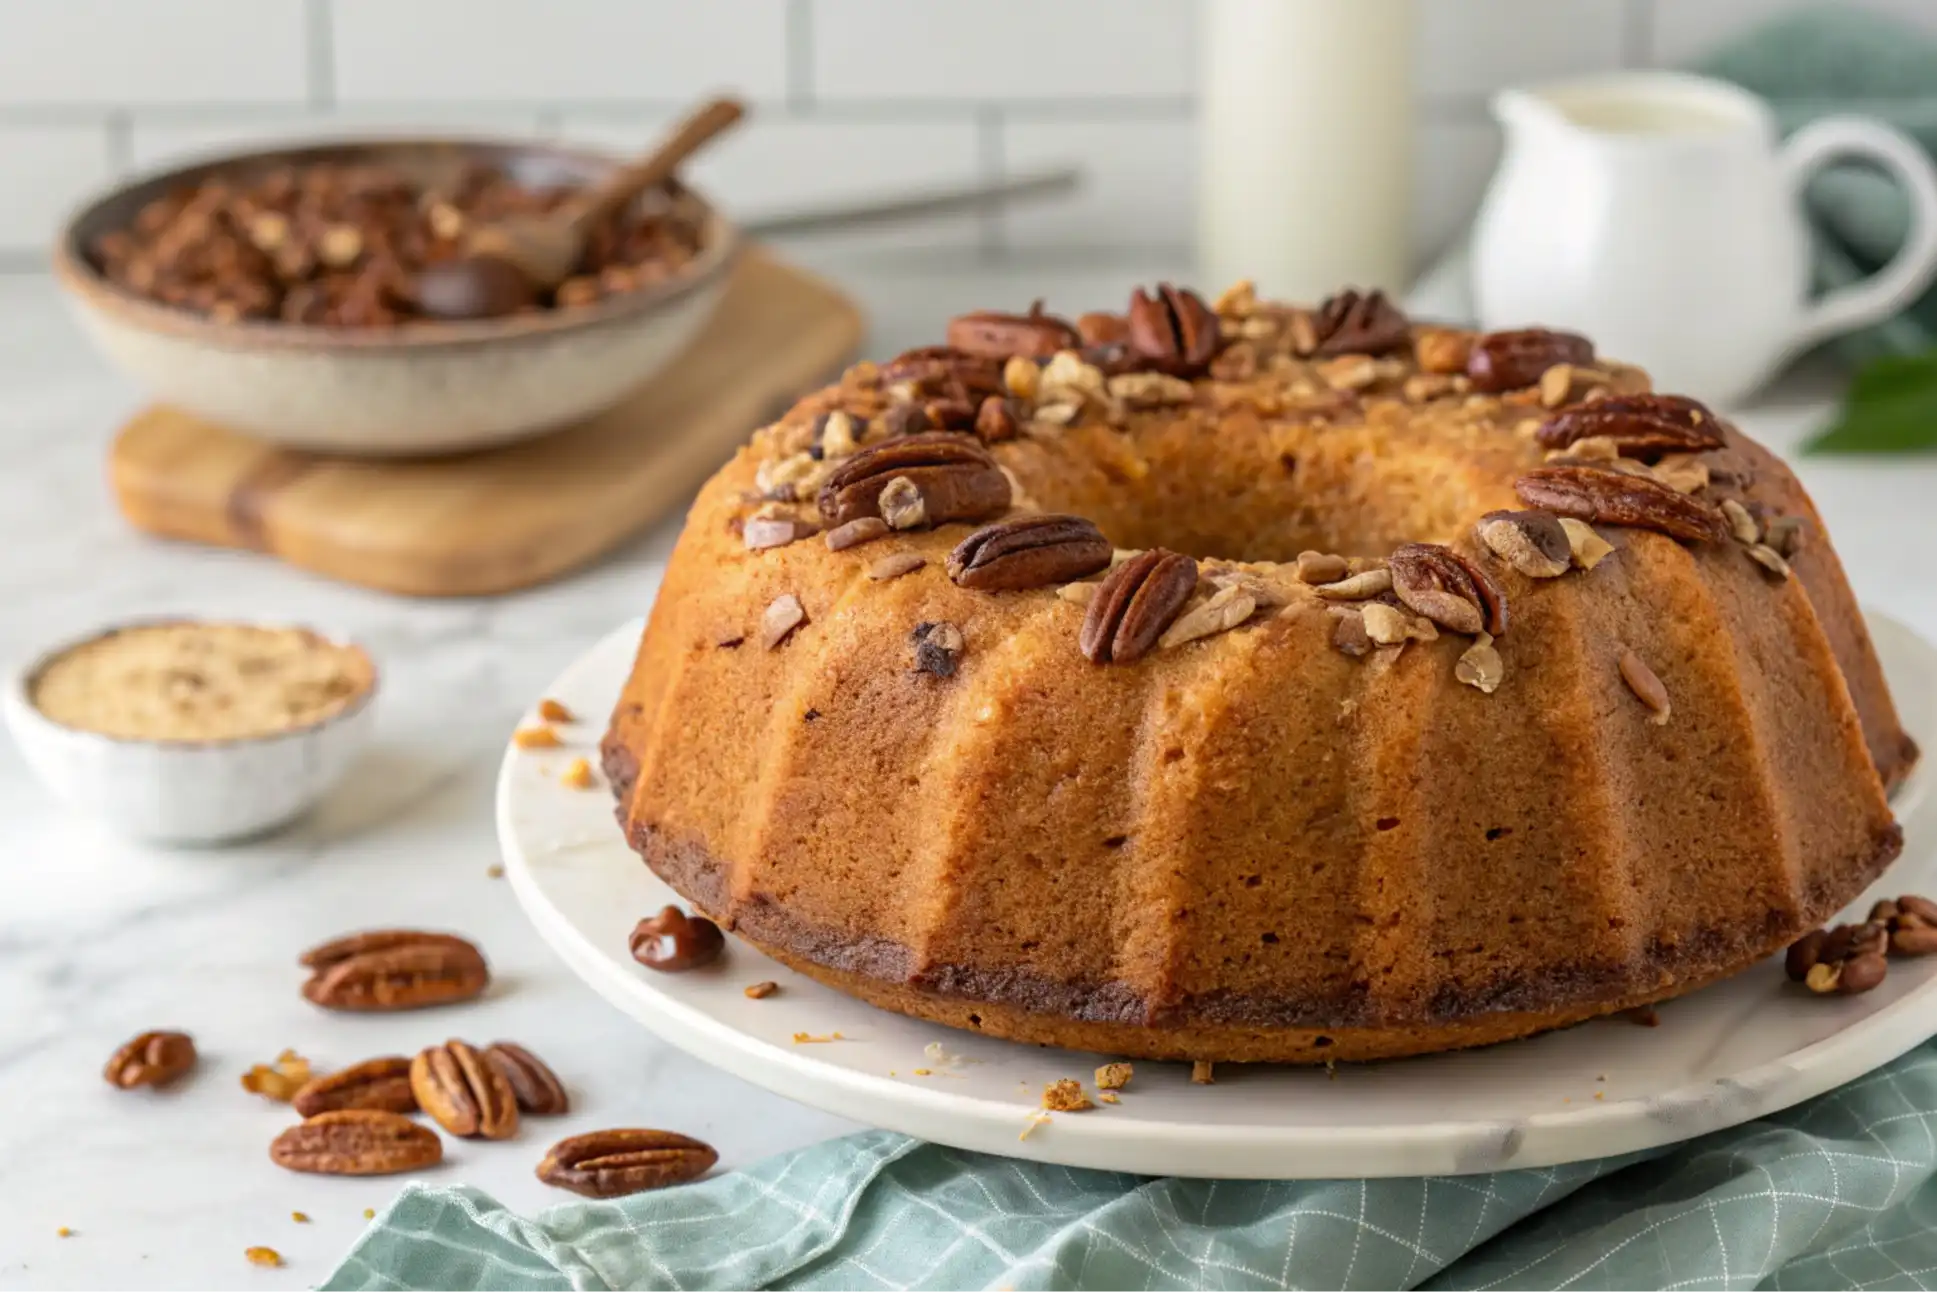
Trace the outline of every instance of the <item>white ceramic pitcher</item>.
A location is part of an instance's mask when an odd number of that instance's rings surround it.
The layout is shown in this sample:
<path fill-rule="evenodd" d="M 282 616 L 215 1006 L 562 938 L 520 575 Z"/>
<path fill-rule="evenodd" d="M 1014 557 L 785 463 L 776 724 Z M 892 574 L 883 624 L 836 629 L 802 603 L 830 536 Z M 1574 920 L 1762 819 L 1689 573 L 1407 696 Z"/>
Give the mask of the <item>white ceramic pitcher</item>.
<path fill-rule="evenodd" d="M 1773 115 L 1762 100 L 1730 84 L 1674 73 L 1626 73 L 1498 94 L 1493 108 L 1506 133 L 1506 154 L 1482 207 L 1473 247 L 1475 301 L 1483 327 L 1500 328 L 1540 324 L 1583 332 L 1607 355 L 1649 368 L 1658 387 L 1728 404 L 1750 395 L 1783 361 L 1818 341 L 1889 316 L 1921 293 L 1937 272 L 1937 170 L 1915 142 L 1884 123 L 1857 117 L 1824 118 L 1780 143 Z M 1904 185 L 1914 206 L 1910 237 L 1894 259 L 1873 277 L 1810 301 L 1809 237 L 1800 192 L 1813 171 L 1837 157 L 1875 162 Z"/>

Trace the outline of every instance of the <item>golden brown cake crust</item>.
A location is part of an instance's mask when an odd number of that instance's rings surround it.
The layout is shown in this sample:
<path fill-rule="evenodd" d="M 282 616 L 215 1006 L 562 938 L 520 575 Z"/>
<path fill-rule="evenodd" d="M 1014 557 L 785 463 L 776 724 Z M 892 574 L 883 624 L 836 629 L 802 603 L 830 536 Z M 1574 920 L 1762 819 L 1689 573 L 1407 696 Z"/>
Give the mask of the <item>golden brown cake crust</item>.
<path fill-rule="evenodd" d="M 678 544 L 603 749 L 628 841 L 684 897 L 777 958 L 884 1007 L 1002 1036 L 1149 1057 L 1310 1062 L 1416 1053 L 1499 1040 L 1672 996 L 1755 963 L 1854 898 L 1901 847 L 1884 793 L 1915 760 L 1835 555 L 1804 492 L 1781 463 L 1695 401 L 1650 393 L 1645 373 L 1596 357 L 1587 341 L 1539 331 L 1478 335 L 1412 326 L 1381 300 L 1351 296 L 1305 311 L 1229 292 L 1214 307 L 1170 288 L 1134 297 L 1125 316 L 977 315 L 950 327 L 954 345 L 856 369 L 764 430 L 701 492 Z"/>

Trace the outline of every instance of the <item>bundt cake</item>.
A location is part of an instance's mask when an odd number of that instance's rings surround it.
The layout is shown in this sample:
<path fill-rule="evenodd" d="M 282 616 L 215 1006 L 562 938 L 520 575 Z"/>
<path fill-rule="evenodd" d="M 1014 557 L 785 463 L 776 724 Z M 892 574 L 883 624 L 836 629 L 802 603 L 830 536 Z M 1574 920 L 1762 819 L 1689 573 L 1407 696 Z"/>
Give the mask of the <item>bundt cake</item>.
<path fill-rule="evenodd" d="M 1885 793 L 1914 763 L 1850 589 L 1808 498 L 1782 463 L 1693 398 L 1653 393 L 1642 371 L 1600 358 L 1587 338 L 1541 329 L 1480 334 L 1416 325 L 1380 294 L 1344 293 L 1313 310 L 1266 303 L 1243 283 L 1210 305 L 1188 290 L 1137 291 L 1123 315 L 971 314 L 949 324 L 947 344 L 856 367 L 754 436 L 695 501 L 602 748 L 629 843 L 696 908 L 797 970 L 885 1008 L 1003 1037 L 1141 1057 L 1305 1062 L 1397 1056 L 1495 1042 L 1680 994 L 1775 952 L 1859 894 L 1901 847 Z"/>

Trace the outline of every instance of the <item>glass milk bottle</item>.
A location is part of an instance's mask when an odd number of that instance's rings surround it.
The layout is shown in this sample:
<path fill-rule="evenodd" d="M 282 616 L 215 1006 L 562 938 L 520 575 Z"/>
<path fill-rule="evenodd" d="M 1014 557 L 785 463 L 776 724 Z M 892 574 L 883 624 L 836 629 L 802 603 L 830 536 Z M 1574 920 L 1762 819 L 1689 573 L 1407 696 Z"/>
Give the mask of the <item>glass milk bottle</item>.
<path fill-rule="evenodd" d="M 1398 292 L 1408 283 L 1413 154 L 1412 70 L 1413 0 L 1201 0 L 1199 263 L 1204 289 L 1213 293 L 1239 278 L 1255 278 L 1262 293 L 1312 303 L 1345 286 Z"/>

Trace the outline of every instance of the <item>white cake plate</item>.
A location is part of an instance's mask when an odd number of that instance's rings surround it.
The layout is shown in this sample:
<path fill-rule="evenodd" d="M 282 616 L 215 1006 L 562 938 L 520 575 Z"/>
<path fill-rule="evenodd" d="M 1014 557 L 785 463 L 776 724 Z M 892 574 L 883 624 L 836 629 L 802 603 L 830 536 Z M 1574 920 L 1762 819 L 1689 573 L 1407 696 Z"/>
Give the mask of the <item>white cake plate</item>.
<path fill-rule="evenodd" d="M 1467 1173 L 1542 1166 L 1654 1147 L 1746 1121 L 1826 1091 L 1895 1058 L 1937 1031 L 1937 959 L 1894 960 L 1884 986 L 1860 997 L 1812 998 L 1787 982 L 1776 960 L 1661 1007 L 1657 1028 L 1606 1020 L 1485 1049 L 1327 1070 L 1220 1064 L 1215 1086 L 1191 1085 L 1187 1066 L 1140 1061 L 1120 1104 L 1039 1120 L 1043 1085 L 1068 1076 L 1090 1084 L 1099 1056 L 1011 1043 L 877 1010 L 794 973 L 730 937 L 728 953 L 712 968 L 672 976 L 643 969 L 629 957 L 627 937 L 637 919 L 679 899 L 624 844 L 604 785 L 591 792 L 564 787 L 559 774 L 573 756 L 596 758 L 596 741 L 630 668 L 641 622 L 616 630 L 563 673 L 548 693 L 585 719 L 565 729 L 566 749 L 507 752 L 498 783 L 497 819 L 509 880 L 541 936 L 599 993 L 673 1044 L 748 1081 L 833 1114 L 964 1148 L 1060 1164 L 1146 1173 L 1232 1178 L 1312 1178 Z M 1907 727 L 1937 757 L 1937 652 L 1897 622 L 1875 614 L 1871 628 Z M 1925 765 L 1896 797 L 1907 840 L 1903 856 L 1853 910 L 1896 892 L 1937 892 L 1937 826 L 1923 802 L 1933 773 Z M 754 1001 L 742 989 L 770 978 L 781 991 Z"/>

